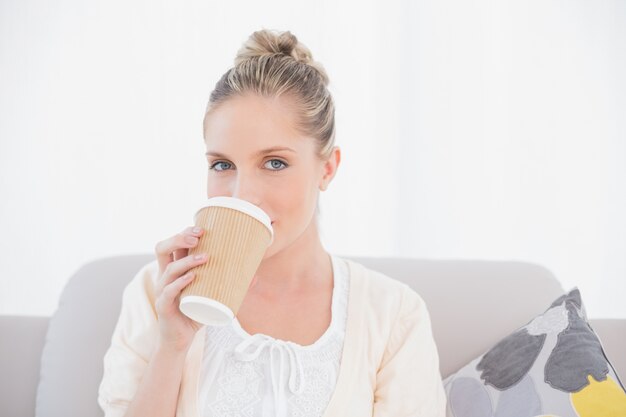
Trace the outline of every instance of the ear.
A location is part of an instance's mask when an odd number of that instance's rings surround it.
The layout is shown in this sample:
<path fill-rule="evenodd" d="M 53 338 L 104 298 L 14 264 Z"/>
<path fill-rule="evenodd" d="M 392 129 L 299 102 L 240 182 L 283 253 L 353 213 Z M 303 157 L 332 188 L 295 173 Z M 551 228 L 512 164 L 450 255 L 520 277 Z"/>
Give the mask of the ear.
<path fill-rule="evenodd" d="M 334 146 L 328 159 L 324 162 L 323 167 L 323 175 L 319 183 L 319 189 L 324 192 L 335 175 L 341 159 L 341 152 L 339 146 Z"/>

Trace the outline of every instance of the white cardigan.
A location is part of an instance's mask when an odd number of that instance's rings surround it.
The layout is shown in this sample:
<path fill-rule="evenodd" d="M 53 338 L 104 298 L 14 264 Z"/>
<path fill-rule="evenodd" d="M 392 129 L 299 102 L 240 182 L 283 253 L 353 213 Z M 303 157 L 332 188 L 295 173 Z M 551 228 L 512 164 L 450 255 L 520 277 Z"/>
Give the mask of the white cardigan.
<path fill-rule="evenodd" d="M 439 369 L 439 358 L 432 334 L 429 313 L 423 300 L 410 286 L 346 258 L 350 272 L 350 288 L 344 344 L 337 383 L 323 417 L 445 417 L 446 398 Z M 121 312 L 111 340 L 111 344 L 104 357 L 104 372 L 98 394 L 98 402 L 107 417 L 123 417 L 136 392 L 158 338 L 158 324 L 155 312 L 154 286 L 158 273 L 158 264 L 156 259 L 142 267 L 124 290 Z M 176 417 L 199 417 L 198 402 L 199 378 L 206 332 L 197 331 L 186 357 L 178 399 Z"/>

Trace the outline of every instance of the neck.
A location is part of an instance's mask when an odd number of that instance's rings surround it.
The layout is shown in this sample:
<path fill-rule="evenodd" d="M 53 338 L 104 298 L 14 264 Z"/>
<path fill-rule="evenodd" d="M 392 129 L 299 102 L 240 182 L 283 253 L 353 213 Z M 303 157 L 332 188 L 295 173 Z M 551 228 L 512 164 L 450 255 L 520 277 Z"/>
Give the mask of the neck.
<path fill-rule="evenodd" d="M 316 223 L 313 219 L 303 233 L 289 246 L 267 258 L 262 260 L 255 274 L 251 288 L 268 287 L 280 290 L 294 290 L 310 284 L 319 284 L 319 281 L 328 277 L 332 270 L 332 265 L 329 254 L 325 251 L 320 241 Z"/>

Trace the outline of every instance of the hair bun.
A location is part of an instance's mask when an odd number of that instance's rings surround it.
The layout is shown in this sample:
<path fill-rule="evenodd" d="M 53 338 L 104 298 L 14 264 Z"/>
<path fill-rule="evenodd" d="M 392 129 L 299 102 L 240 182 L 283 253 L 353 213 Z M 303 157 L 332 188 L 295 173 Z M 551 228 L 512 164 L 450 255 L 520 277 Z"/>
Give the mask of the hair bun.
<path fill-rule="evenodd" d="M 276 55 L 282 55 L 290 57 L 299 62 L 312 66 L 320 75 L 325 85 L 328 85 L 329 80 L 325 70 L 320 64 L 314 61 L 310 50 L 304 45 L 298 41 L 297 37 L 289 31 L 279 31 L 267 29 L 264 29 L 253 32 L 237 53 L 235 60 L 235 66 L 254 58 Z"/>

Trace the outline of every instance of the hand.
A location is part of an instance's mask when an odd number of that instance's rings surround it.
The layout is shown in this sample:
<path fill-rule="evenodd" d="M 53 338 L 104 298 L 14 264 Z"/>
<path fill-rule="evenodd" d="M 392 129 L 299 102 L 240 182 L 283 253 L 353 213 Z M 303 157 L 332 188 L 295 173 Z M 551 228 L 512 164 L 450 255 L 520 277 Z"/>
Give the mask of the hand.
<path fill-rule="evenodd" d="M 159 268 L 155 295 L 156 299 L 155 305 L 159 323 L 160 333 L 159 346 L 170 350 L 187 351 L 196 333 L 203 326 L 182 313 L 179 308 L 180 293 L 187 285 L 193 281 L 194 273 L 189 270 L 206 262 L 208 254 L 204 254 L 206 258 L 198 260 L 193 255 L 189 255 L 189 249 L 196 246 L 205 231 L 201 227 L 198 233 L 193 233 L 193 227 L 189 227 L 182 232 L 157 243 L 155 247 Z"/>

